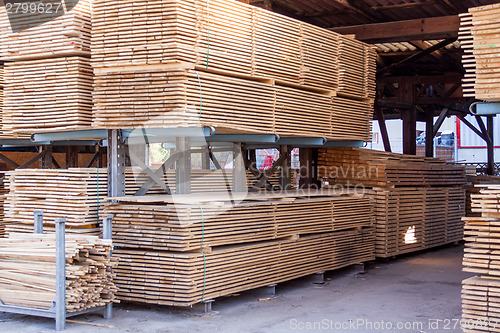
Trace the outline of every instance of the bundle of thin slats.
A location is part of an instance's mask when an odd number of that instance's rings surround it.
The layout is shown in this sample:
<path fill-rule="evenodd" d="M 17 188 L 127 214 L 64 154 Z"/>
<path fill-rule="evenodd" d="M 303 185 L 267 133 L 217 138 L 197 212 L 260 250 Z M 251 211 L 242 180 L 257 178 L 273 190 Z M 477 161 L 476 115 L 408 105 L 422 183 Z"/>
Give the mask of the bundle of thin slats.
<path fill-rule="evenodd" d="M 92 81 L 93 77 L 90 59 L 81 57 L 65 57 L 36 60 L 21 61 L 6 63 L 5 70 L 4 102 L 3 109 L 4 114 L 2 129 L 4 133 L 17 132 L 31 133 L 39 130 L 48 128 L 52 130 L 75 128 L 81 126 L 90 126 L 92 117 Z"/>
<path fill-rule="evenodd" d="M 370 120 L 373 114 L 373 103 L 369 101 L 359 101 L 338 97 L 334 97 L 290 87 L 278 86 L 267 83 L 182 68 L 177 66 L 164 65 L 130 68 L 115 67 L 95 69 L 94 126 L 108 128 L 177 127 L 212 126 L 217 128 L 218 132 L 273 133 L 286 136 L 307 136 L 369 141 L 371 134 Z"/>
<path fill-rule="evenodd" d="M 5 219 L 4 208 L 7 190 L 5 189 L 4 182 L 0 183 L 0 238 L 1 238 L 5 236 Z"/>
<path fill-rule="evenodd" d="M 318 177 L 322 180 L 327 181 L 331 184 L 340 184 L 350 186 L 362 185 L 368 187 L 431 186 L 449 186 L 462 185 L 466 183 L 465 171 L 463 166 L 446 162 L 440 159 L 390 153 L 358 148 L 329 148 L 320 150 L 318 166 Z"/>
<path fill-rule="evenodd" d="M 120 300 L 177 306 L 189 306 L 200 302 L 229 294 L 282 282 L 322 271 L 335 269 L 374 259 L 373 242 L 373 231 L 369 228 L 364 230 L 346 231 L 304 236 L 297 239 L 278 240 L 223 247 L 218 248 L 208 253 L 198 252 L 159 252 L 124 249 L 117 249 L 112 253 L 119 258 L 115 281 L 119 287 L 117 295 Z"/>
<path fill-rule="evenodd" d="M 233 187 L 233 170 L 229 169 L 219 170 L 213 170 L 193 169 L 191 172 L 191 193 L 221 192 L 232 191 Z M 142 170 L 136 168 L 132 169 L 128 168 L 126 174 L 126 195 L 133 195 L 141 188 L 144 183 L 150 179 Z M 162 179 L 169 187 L 172 193 L 176 193 L 176 174 L 174 170 L 166 170 Z M 249 189 L 253 187 L 257 181 L 255 176 L 249 171 L 247 171 L 247 185 Z M 269 183 L 274 187 L 279 187 L 279 175 L 280 169 L 276 173 L 269 178 Z M 156 183 L 146 194 L 159 194 L 166 193 Z M 292 183 L 290 189 L 296 189 L 298 173 L 296 170 L 292 170 Z M 261 170 L 259 174 L 263 174 L 266 170 Z"/>
<path fill-rule="evenodd" d="M 498 313 L 498 299 L 500 295 L 500 185 L 496 184 L 484 184 L 476 185 L 480 192 L 471 194 L 472 200 L 472 212 L 480 214 L 480 216 L 464 217 L 466 241 L 463 261 L 464 271 L 478 274 L 478 276 L 463 281 L 462 297 L 463 301 L 463 319 L 466 325 L 464 332 L 498 332 L 500 329 L 496 324 L 500 317 Z"/>
<path fill-rule="evenodd" d="M 232 0 L 211 0 L 206 2 L 191 0 L 157 0 L 151 1 L 95 0 L 93 4 L 92 54 L 95 67 L 142 65 L 153 65 L 177 62 L 187 62 L 205 69 L 226 71 L 234 74 L 276 80 L 280 83 L 294 84 L 309 88 L 336 91 L 340 88 L 343 93 L 355 98 L 373 98 L 374 92 L 376 51 L 367 44 L 343 37 L 336 33 L 278 14 Z"/>
<path fill-rule="evenodd" d="M 59 218 L 67 218 L 68 233 L 81 233 L 100 234 L 97 226 L 99 222 L 98 210 L 107 196 L 107 169 L 48 169 L 40 170 L 30 169 L 7 172 L 6 187 L 9 191 L 5 202 L 6 229 L 7 233 L 18 232 L 32 232 L 34 227 L 33 216 L 33 211 L 44 211 L 44 227 L 49 231 L 54 230 L 54 219 Z"/>
<path fill-rule="evenodd" d="M 500 318 L 500 279 L 489 277 L 480 277 L 476 276 L 464 280 L 462 286 L 462 315 L 461 327 L 465 333 L 473 333 L 500 332 L 500 328 L 499 324 Z"/>
<path fill-rule="evenodd" d="M 462 62 L 464 68 L 466 72 L 464 75 L 463 82 L 462 86 L 463 88 L 464 97 L 474 97 L 475 95 L 474 89 L 476 81 L 476 65 L 474 53 L 474 42 L 472 32 L 473 27 L 472 20 L 473 19 L 472 14 L 468 13 L 463 13 L 459 15 L 461 21 L 458 40 L 460 41 L 461 47 L 463 51 Z"/>
<path fill-rule="evenodd" d="M 471 32 L 473 40 L 472 46 L 474 59 L 468 57 L 464 65 L 467 67 L 468 71 L 465 83 L 466 83 L 467 96 L 472 96 L 480 100 L 493 101 L 500 101 L 500 56 L 498 50 L 500 43 L 500 20 L 497 18 L 500 13 L 500 4 L 493 4 L 469 9 L 470 15 L 462 16 L 462 29 L 467 36 Z M 470 43 L 466 43 L 465 48 L 470 53 L 471 47 Z"/>
<path fill-rule="evenodd" d="M 0 5 L 0 32 L 2 36 L 0 40 L 0 59 L 12 61 L 80 55 L 78 56 L 90 56 L 91 26 L 91 0 L 72 0 L 68 1 L 52 0 L 45 0 L 40 3 L 34 2 L 37 11 L 33 12 L 33 5 L 28 11 L 16 4 L 23 4 L 23 2 L 14 2 L 12 8 Z"/>
<path fill-rule="evenodd" d="M 12 234 L 9 238 L 0 238 L 0 299 L 5 305 L 20 306 L 41 309 L 50 309 L 56 300 L 56 258 L 55 235 Z M 114 274 L 111 269 L 117 266 L 117 259 L 110 257 L 112 246 L 111 240 L 102 240 L 95 236 L 75 235 L 67 235 L 65 243 L 66 265 L 66 312 L 72 312 L 81 311 L 109 304 L 115 301 L 115 293 L 117 289 L 113 282 Z"/>
<path fill-rule="evenodd" d="M 106 204 L 105 214 L 113 214 L 113 237 L 115 245 L 125 247 L 177 251 L 190 251 L 202 248 L 261 241 L 300 235 L 337 231 L 345 229 L 367 227 L 372 226 L 370 201 L 365 197 L 343 196 L 341 197 L 307 198 L 288 198 L 282 201 L 243 201 L 234 205 L 230 202 L 215 204 L 165 204 L 122 202 Z"/>
<path fill-rule="evenodd" d="M 466 216 L 470 217 L 477 216 L 481 216 L 480 212 L 472 212 L 472 195 L 480 193 L 480 188 L 476 185 L 487 184 L 500 184 L 500 177 L 496 176 L 481 175 L 477 175 L 467 175 L 467 183 L 465 187 L 466 189 Z"/>
<path fill-rule="evenodd" d="M 375 188 L 371 191 L 371 195 L 374 212 L 376 231 L 376 252 L 378 257 L 386 258 L 456 242 L 463 239 L 463 224 L 462 219 L 464 215 L 465 191 L 460 187 L 406 187 L 402 188 Z"/>

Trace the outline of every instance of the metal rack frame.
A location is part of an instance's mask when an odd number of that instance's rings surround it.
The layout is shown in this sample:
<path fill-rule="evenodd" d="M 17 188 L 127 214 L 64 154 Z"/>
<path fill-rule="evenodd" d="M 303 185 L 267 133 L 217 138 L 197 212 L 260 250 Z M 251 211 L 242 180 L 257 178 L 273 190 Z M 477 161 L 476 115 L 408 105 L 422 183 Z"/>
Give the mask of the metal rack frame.
<path fill-rule="evenodd" d="M 76 312 L 66 312 L 66 268 L 65 245 L 65 228 L 66 218 L 59 218 L 55 220 L 56 230 L 56 300 L 52 305 L 50 309 L 40 309 L 18 306 L 5 305 L 0 301 L 0 312 L 35 316 L 55 319 L 55 327 L 58 331 L 66 329 L 66 319 L 72 317 L 84 314 L 102 312 L 105 319 L 112 319 L 112 304 Z M 43 212 L 39 211 L 34 211 L 34 226 L 35 234 L 43 234 Z M 108 215 L 103 221 L 103 239 L 111 239 L 111 224 L 112 216 Z"/>

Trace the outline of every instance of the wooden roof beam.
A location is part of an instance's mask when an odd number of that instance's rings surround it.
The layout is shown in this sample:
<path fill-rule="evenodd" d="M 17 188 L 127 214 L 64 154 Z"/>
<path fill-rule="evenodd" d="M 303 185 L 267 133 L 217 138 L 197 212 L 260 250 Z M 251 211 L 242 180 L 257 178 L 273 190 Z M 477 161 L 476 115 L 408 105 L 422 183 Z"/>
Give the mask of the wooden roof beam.
<path fill-rule="evenodd" d="M 460 25 L 460 20 L 457 14 L 452 16 L 436 17 L 412 20 L 381 23 L 334 28 L 332 30 L 341 34 L 350 35 L 355 35 L 356 39 L 371 43 L 398 42 L 420 40 L 431 40 L 438 39 L 457 38 Z"/>

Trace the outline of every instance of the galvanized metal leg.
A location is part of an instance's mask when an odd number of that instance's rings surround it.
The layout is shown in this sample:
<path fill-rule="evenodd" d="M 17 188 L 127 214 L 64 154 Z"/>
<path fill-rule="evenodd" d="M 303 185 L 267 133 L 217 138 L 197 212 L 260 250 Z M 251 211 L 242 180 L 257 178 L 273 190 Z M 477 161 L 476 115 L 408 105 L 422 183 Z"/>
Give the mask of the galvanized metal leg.
<path fill-rule="evenodd" d="M 176 191 L 177 194 L 191 194 L 191 156 L 189 139 L 185 137 L 177 137 L 176 140 L 176 152 L 180 154 L 179 158 L 177 161 L 176 176 L 176 180 L 177 184 Z"/>
<path fill-rule="evenodd" d="M 281 191 L 286 191 L 290 189 L 291 187 L 291 148 L 285 145 L 280 146 L 280 152 L 281 156 L 287 156 L 286 160 L 284 162 L 281 167 L 280 178 L 280 187 Z"/>
<path fill-rule="evenodd" d="M 246 170 L 242 154 L 242 150 L 241 143 L 234 144 L 233 155 L 234 159 L 233 166 L 233 192 L 247 192 L 248 189 L 247 186 Z"/>
<path fill-rule="evenodd" d="M 43 234 L 43 211 L 34 211 L 34 233 L 37 234 Z"/>
<path fill-rule="evenodd" d="M 65 226 L 66 218 L 59 218 L 55 220 L 56 228 L 56 331 L 64 330 L 66 325 L 66 272 L 65 243 Z"/>
<path fill-rule="evenodd" d="M 103 239 L 112 239 L 112 223 L 113 215 L 111 214 L 110 213 L 107 217 L 103 219 Z M 113 316 L 113 304 L 111 303 L 106 305 L 103 316 L 106 319 L 111 319 Z"/>
<path fill-rule="evenodd" d="M 125 196 L 125 144 L 121 141 L 120 130 L 109 130 L 108 133 L 108 193 L 110 197 L 121 197 Z"/>

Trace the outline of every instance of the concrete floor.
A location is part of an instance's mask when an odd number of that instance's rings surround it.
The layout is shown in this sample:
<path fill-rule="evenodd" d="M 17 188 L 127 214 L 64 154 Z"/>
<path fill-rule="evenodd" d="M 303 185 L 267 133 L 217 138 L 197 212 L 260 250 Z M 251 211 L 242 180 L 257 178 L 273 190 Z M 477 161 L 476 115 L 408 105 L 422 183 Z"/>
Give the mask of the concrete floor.
<path fill-rule="evenodd" d="M 248 293 L 219 299 L 214 304 L 215 315 L 203 316 L 166 307 L 155 307 L 144 305 L 122 304 L 116 306 L 113 320 L 105 320 L 97 315 L 85 315 L 73 319 L 81 321 L 111 326 L 105 328 L 72 323 L 67 323 L 67 332 L 205 332 L 305 332 L 318 331 L 353 332 L 461 332 L 455 321 L 461 317 L 461 281 L 471 275 L 461 272 L 462 246 L 452 246 L 402 257 L 390 262 L 378 262 L 368 265 L 367 274 L 355 277 L 346 270 L 327 274 L 327 283 L 322 287 L 315 286 L 306 278 L 278 285 L 276 298 L 257 300 L 256 296 Z M 55 326 L 52 320 L 0 313 L 0 332 L 51 332 Z"/>

